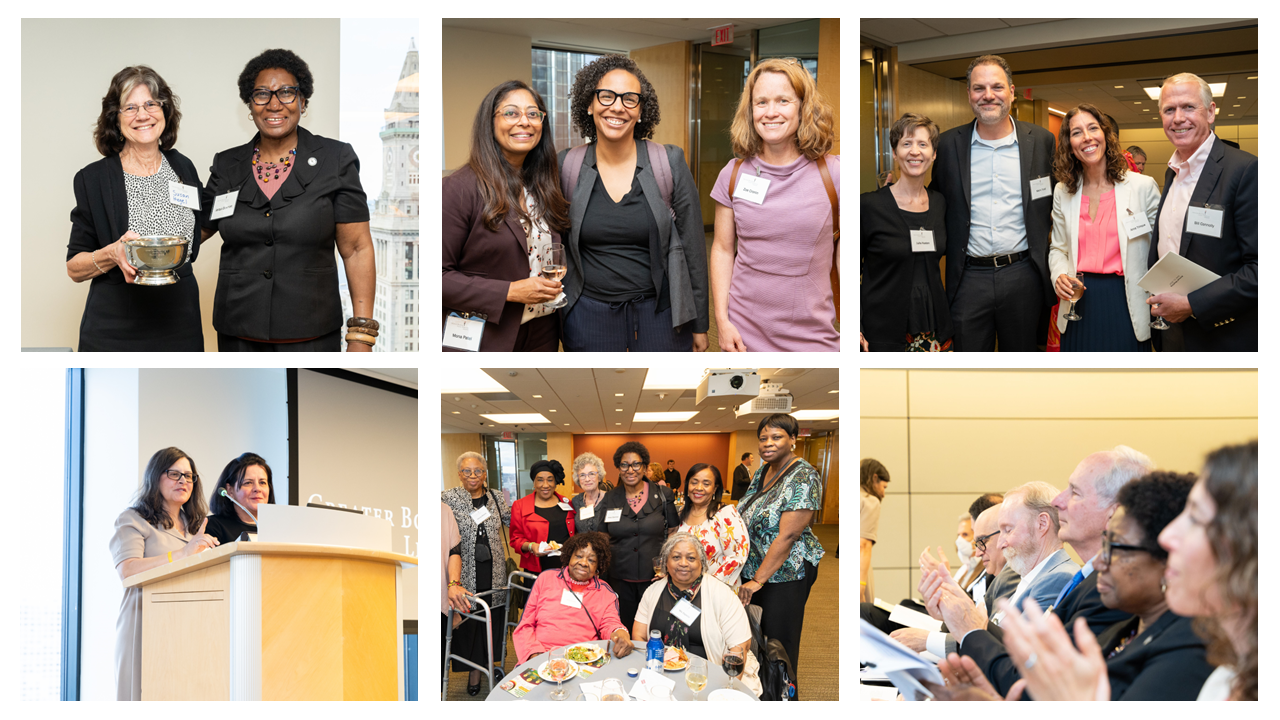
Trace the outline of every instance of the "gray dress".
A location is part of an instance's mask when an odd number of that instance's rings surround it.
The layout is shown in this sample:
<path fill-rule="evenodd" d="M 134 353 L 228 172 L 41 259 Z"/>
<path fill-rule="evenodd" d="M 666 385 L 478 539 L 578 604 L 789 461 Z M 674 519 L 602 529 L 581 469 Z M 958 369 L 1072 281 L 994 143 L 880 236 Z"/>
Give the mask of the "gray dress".
<path fill-rule="evenodd" d="M 132 509 L 127 509 L 116 519 L 110 549 L 116 567 L 126 559 L 162 556 L 182 549 L 193 536 L 185 532 L 185 514 L 182 518 L 183 528 L 160 529 L 151 525 Z M 142 589 L 135 587 L 125 589 L 116 628 L 117 700 L 141 700 L 141 653 Z"/>

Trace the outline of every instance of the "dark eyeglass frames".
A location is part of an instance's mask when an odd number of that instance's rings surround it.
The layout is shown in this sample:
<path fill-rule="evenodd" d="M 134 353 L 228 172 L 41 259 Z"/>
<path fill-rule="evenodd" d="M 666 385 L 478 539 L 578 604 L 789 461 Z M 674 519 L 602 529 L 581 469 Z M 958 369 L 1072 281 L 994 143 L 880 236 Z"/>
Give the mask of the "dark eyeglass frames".
<path fill-rule="evenodd" d="M 273 94 L 283 104 L 288 105 L 294 102 L 298 96 L 298 88 L 293 86 L 283 86 L 274 91 L 263 89 L 256 89 L 251 94 L 251 98 L 254 104 L 261 106 L 269 104 Z"/>
<path fill-rule="evenodd" d="M 1114 550 L 1119 550 L 1138 551 L 1150 553 L 1153 552 L 1149 548 L 1137 545 L 1114 543 L 1109 532 L 1102 532 L 1102 548 L 1099 556 L 1103 563 L 1109 566 L 1112 559 L 1112 554 Z"/>
<path fill-rule="evenodd" d="M 999 529 L 994 532 L 987 535 L 975 538 L 974 545 L 979 552 L 985 552 L 989 540 L 1000 533 Z"/>
<path fill-rule="evenodd" d="M 635 108 L 644 100 L 644 96 L 640 93 L 628 92 L 619 94 L 614 91 L 605 89 L 598 89 L 594 91 L 595 98 L 604 106 L 607 107 L 612 106 L 617 99 L 621 97 L 622 105 L 626 108 Z"/>

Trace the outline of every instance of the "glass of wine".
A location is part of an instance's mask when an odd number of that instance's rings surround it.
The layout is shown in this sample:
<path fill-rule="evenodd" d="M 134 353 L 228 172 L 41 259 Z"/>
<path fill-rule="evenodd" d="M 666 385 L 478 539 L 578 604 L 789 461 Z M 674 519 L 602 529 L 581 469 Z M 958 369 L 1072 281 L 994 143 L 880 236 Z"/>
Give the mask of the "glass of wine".
<path fill-rule="evenodd" d="M 625 696 L 622 681 L 616 678 L 608 678 L 603 681 L 602 690 L 602 701 L 625 701 Z"/>
<path fill-rule="evenodd" d="M 728 687 L 731 689 L 736 689 L 734 678 L 741 674 L 744 668 L 744 659 L 743 655 L 736 651 L 729 651 L 723 656 L 722 667 L 725 672 L 729 677 Z"/>
<path fill-rule="evenodd" d="M 549 280 L 562 281 L 567 271 L 564 246 L 560 244 L 554 244 L 549 246 L 545 252 L 540 273 L 542 277 Z M 558 308 L 567 305 L 567 298 L 562 291 L 558 297 L 546 304 L 551 308 Z"/>
<path fill-rule="evenodd" d="M 1084 287 L 1081 281 L 1083 277 L 1084 273 L 1078 271 L 1075 275 L 1076 279 L 1072 282 L 1073 290 L 1071 305 L 1068 312 L 1064 317 L 1070 321 L 1076 321 L 1083 320 L 1081 316 L 1075 312 L 1075 306 L 1077 301 L 1082 298 Z"/>
<path fill-rule="evenodd" d="M 1149 323 L 1149 326 L 1154 329 L 1163 330 L 1167 330 L 1171 327 L 1162 316 L 1157 316 L 1155 320 Z M 1159 307 L 1159 303 L 1152 305 L 1152 308 Z"/>
<path fill-rule="evenodd" d="M 695 696 L 695 701 L 699 699 L 700 692 L 704 689 L 707 683 L 707 660 L 690 653 L 689 658 L 689 664 L 686 670 L 685 677 L 686 684 Z"/>
<path fill-rule="evenodd" d="M 567 698 L 568 692 L 563 686 L 563 681 L 570 671 L 570 664 L 565 655 L 565 649 L 561 647 L 552 649 L 549 654 L 550 658 L 547 665 L 548 673 L 555 680 L 556 688 L 549 693 L 552 700 L 560 701 Z"/>

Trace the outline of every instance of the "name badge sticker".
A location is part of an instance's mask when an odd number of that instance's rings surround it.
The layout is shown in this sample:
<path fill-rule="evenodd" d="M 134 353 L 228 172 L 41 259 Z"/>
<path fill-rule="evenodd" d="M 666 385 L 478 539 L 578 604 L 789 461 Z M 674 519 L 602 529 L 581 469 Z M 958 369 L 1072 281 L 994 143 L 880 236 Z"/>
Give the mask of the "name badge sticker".
<path fill-rule="evenodd" d="M 607 510 L 605 518 L 606 523 L 616 522 L 620 521 L 622 509 L 620 508 Z"/>
<path fill-rule="evenodd" d="M 692 626 L 702 611 L 687 600 L 682 598 L 675 605 L 671 610 L 671 614 L 678 618 L 687 626 Z"/>
<path fill-rule="evenodd" d="M 1141 212 L 1134 214 L 1132 210 L 1127 210 L 1128 214 L 1123 221 L 1126 229 L 1130 238 L 1152 233 L 1152 229 L 1146 217 L 1145 213 Z"/>
<path fill-rule="evenodd" d="M 581 603 L 575 595 L 566 587 L 562 592 L 562 596 L 560 600 L 561 604 L 573 608 L 580 608 L 582 607 Z"/>
<path fill-rule="evenodd" d="M 733 196 L 759 205 L 763 204 L 771 181 L 766 178 L 743 173 L 738 179 Z"/>
<path fill-rule="evenodd" d="M 1052 194 L 1052 189 L 1049 176 L 1032 179 L 1030 185 L 1032 199 L 1035 200 L 1051 196 Z"/>
<path fill-rule="evenodd" d="M 910 231 L 911 243 L 913 253 L 926 252 L 935 252 L 935 247 L 933 231 L 922 229 Z"/>
<path fill-rule="evenodd" d="M 588 520 L 594 518 L 594 506 L 584 506 L 579 511 L 578 520 Z"/>
<path fill-rule="evenodd" d="M 443 347 L 478 353 L 485 326 L 486 315 L 479 313 L 463 313 L 451 312 L 445 323 L 443 343 Z"/>
<path fill-rule="evenodd" d="M 229 217 L 233 214 L 238 196 L 240 190 L 235 190 L 221 195 L 215 198 L 215 204 L 211 212 L 210 219 L 215 220 Z"/>
<path fill-rule="evenodd" d="M 563 502 L 559 502 L 558 507 L 563 510 L 571 512 L 572 508 L 570 504 Z"/>
<path fill-rule="evenodd" d="M 1221 238 L 1223 224 L 1224 210 L 1222 206 L 1207 205 L 1203 207 L 1188 207 L 1186 229 L 1190 232 L 1217 238 Z"/>
<path fill-rule="evenodd" d="M 486 520 L 490 518 L 491 514 L 487 506 L 483 506 L 470 513 L 472 520 L 478 525 L 483 524 Z"/>
<path fill-rule="evenodd" d="M 200 211 L 199 194 L 198 189 L 192 186 L 185 185 L 179 182 L 170 181 L 168 184 L 171 203 L 197 211 Z"/>

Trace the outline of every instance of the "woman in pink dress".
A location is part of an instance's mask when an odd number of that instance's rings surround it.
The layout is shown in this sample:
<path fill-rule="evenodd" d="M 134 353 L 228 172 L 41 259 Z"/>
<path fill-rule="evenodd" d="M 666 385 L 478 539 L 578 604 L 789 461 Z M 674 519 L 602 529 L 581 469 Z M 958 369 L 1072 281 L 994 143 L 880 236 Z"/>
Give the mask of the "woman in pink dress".
<path fill-rule="evenodd" d="M 714 240 L 710 260 L 711 287 L 720 346 L 723 351 L 839 351 L 839 334 L 831 278 L 832 266 L 839 267 L 833 230 L 836 225 L 839 190 L 839 157 L 828 153 L 834 142 L 833 113 L 799 60 L 772 59 L 761 62 L 748 76 L 730 131 L 736 156 L 721 172 L 710 197 L 716 201 Z"/>
<path fill-rule="evenodd" d="M 725 488 L 719 469 L 704 462 L 691 467 L 686 477 L 686 501 L 681 513 L 679 532 L 688 532 L 699 540 L 710 567 L 709 573 L 736 591 L 741 585 L 740 574 L 749 549 L 749 539 L 746 527 L 734 505 L 722 504 Z"/>

